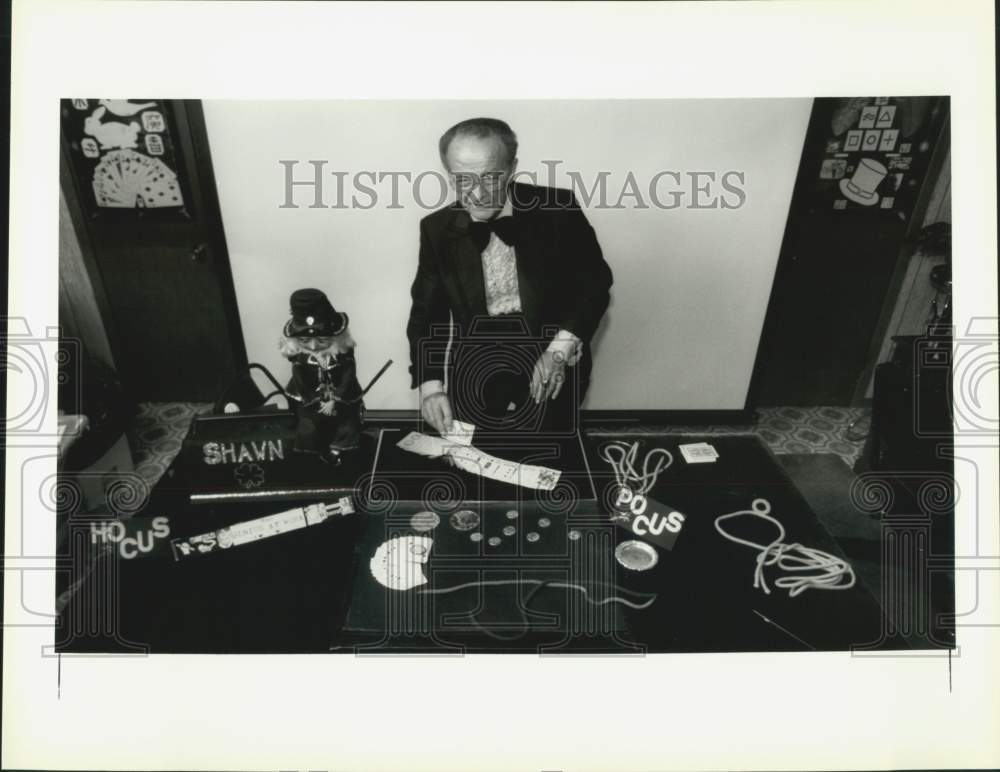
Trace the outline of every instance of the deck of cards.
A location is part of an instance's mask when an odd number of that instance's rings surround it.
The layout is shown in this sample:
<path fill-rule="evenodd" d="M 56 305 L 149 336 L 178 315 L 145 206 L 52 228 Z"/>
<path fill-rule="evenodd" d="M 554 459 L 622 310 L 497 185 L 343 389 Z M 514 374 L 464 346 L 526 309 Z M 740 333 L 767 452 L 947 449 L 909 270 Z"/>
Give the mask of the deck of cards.
<path fill-rule="evenodd" d="M 370 561 L 369 565 L 372 576 L 383 586 L 396 590 L 408 590 L 427 582 L 421 566 L 427 562 L 433 542 L 431 538 L 411 535 L 406 535 L 388 541 L 379 546 Z"/>
<path fill-rule="evenodd" d="M 443 438 L 452 442 L 467 446 L 471 446 L 472 442 L 472 438 L 475 431 L 475 425 L 457 420 L 453 420 L 449 431 L 441 435 Z"/>
<path fill-rule="evenodd" d="M 707 443 L 691 443 L 693 444 L 678 445 L 681 453 L 687 463 L 713 463 L 720 456 L 713 446 Z"/>
<path fill-rule="evenodd" d="M 93 188 L 97 202 L 101 207 L 120 208 L 143 208 L 178 207 L 184 205 L 176 174 L 160 160 L 129 149 L 119 149 L 105 154 L 94 169 Z"/>

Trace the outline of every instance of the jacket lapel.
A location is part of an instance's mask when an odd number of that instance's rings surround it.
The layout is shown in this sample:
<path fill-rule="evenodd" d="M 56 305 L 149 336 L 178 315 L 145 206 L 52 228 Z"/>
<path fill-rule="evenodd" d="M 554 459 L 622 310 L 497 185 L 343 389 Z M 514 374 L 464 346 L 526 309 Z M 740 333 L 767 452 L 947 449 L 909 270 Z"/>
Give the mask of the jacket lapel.
<path fill-rule="evenodd" d="M 457 206 L 454 217 L 446 231 L 448 239 L 447 250 L 447 258 L 451 263 L 450 268 L 471 317 L 486 314 L 486 307 L 484 277 L 482 265 L 482 258 L 468 234 L 468 227 L 471 220 L 467 212 Z"/>
<path fill-rule="evenodd" d="M 538 272 L 541 266 L 539 254 L 540 250 L 540 236 L 534 229 L 538 218 L 532 218 L 530 212 L 537 204 L 526 200 L 529 191 L 516 183 L 517 193 L 513 195 L 513 216 L 517 225 L 518 242 L 515 250 L 518 278 L 518 285 L 522 312 L 534 330 L 538 325 L 538 301 L 539 281 Z"/>

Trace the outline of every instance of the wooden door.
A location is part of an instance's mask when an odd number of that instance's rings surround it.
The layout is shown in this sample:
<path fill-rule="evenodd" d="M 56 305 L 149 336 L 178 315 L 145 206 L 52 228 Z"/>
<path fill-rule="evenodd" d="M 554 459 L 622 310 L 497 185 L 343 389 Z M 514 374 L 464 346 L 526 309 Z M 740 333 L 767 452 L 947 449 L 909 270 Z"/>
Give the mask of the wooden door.
<path fill-rule="evenodd" d="M 814 102 L 757 358 L 749 402 L 755 406 L 794 405 L 850 406 L 868 370 L 873 341 L 880 339 L 879 322 L 886 304 L 896 300 L 890 293 L 899 261 L 908 255 L 905 241 L 919 230 L 931 185 L 925 185 L 936 156 L 947 150 L 948 99 L 944 97 L 871 97 L 854 99 L 820 98 Z M 875 128 L 867 128 L 866 113 Z M 871 192 L 857 185 L 871 185 Z"/>
<path fill-rule="evenodd" d="M 198 100 L 118 99 L 66 99 L 61 103 L 63 180 L 69 180 L 67 196 L 90 252 L 92 278 L 103 287 L 115 362 L 124 387 L 135 401 L 213 401 L 247 361 L 219 208 L 202 108 Z"/>

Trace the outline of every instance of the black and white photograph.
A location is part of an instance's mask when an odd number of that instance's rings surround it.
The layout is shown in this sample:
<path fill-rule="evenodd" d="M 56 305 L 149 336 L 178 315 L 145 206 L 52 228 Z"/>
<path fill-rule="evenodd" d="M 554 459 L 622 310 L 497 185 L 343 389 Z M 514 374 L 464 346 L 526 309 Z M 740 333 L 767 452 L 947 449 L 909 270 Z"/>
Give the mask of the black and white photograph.
<path fill-rule="evenodd" d="M 57 496 L 74 569 L 58 587 L 59 650 L 181 652 L 472 651 L 523 652 L 740 652 L 954 647 L 953 602 L 951 459 L 941 433 L 949 427 L 950 224 L 949 100 L 941 96 L 726 100 L 283 102 L 96 98 L 92 95 L 61 103 L 64 174 L 60 285 L 65 378 L 60 391 L 63 461 Z M 115 603 L 96 605 L 93 587 L 116 586 Z M 921 427 L 909 422 L 904 400 L 920 406 Z M 902 605 L 886 593 L 886 583 L 907 595 Z"/>
<path fill-rule="evenodd" d="M 996 513 L 997 363 L 995 175 L 995 115 L 983 102 L 986 144 L 963 145 L 974 121 L 954 77 L 903 80 L 801 52 L 814 77 L 800 77 L 788 51 L 769 65 L 793 82 L 781 89 L 734 74 L 734 88 L 646 87 L 634 94 L 560 87 L 556 71 L 601 59 L 554 35 L 549 53 L 495 32 L 580 26 L 585 40 L 599 40 L 600 18 L 647 41 L 671 20 L 735 35 L 742 15 L 767 40 L 783 13 L 851 29 L 829 3 L 623 3 L 628 21 L 601 3 L 519 5 L 491 29 L 500 4 L 304 4 L 96 3 L 63 17 L 118 30 L 146 18 L 149 42 L 123 44 L 170 60 L 120 75 L 90 60 L 74 75 L 69 52 L 31 95 L 19 93 L 18 18 L 36 41 L 45 18 L 14 4 L 10 288 L 4 334 L 6 478 L 4 718 L 5 768 L 352 769 L 714 769 L 992 766 L 1000 750 L 987 731 L 995 714 L 998 549 Z M 749 755 L 708 747 L 717 704 L 739 733 L 836 731 L 847 704 L 879 717 L 843 719 L 864 742 L 849 749 L 734 739 Z M 16 732 L 7 721 L 33 690 L 85 738 L 54 752 L 33 746 L 45 708 L 22 709 Z M 210 37 L 199 18 L 252 69 L 227 94 L 194 43 Z M 331 86 L 297 59 L 312 22 L 330 24 Z M 944 753 L 920 722 L 957 721 L 958 700 L 986 700 Z M 392 74 L 349 60 L 348 36 L 391 26 L 377 52 Z M 934 13 L 919 9 L 867 55 L 886 63 Z M 96 738 L 136 731 L 145 704 L 161 728 L 99 752 Z M 379 87 L 442 77 L 437 60 L 463 72 L 447 91 Z M 304 39 L 283 39 L 268 71 L 247 52 L 293 27 Z M 20 207 L 32 209 L 34 253 L 21 249 Z M 650 737 L 599 739 L 597 715 L 612 737 L 648 721 Z M 910 727 L 894 726 L 893 710 L 918 712 L 917 692 L 929 703 Z M 456 712 L 450 740 L 418 741 Z M 262 729 L 280 705 L 305 718 L 287 723 Z M 904 5 L 873 2 L 871 18 L 892 18 Z M 247 733 L 261 737 L 259 750 L 224 747 Z M 547 734 L 528 729 L 546 721 L 545 700 L 561 723 Z M 227 38 L 240 19 L 258 24 L 244 41 Z M 509 751 L 491 751 L 513 711 Z M 542 93 L 504 83 L 505 67 Z M 431 54 L 405 31 L 453 51 Z M 96 729 L 96 706 L 121 722 Z M 892 730 L 908 750 L 875 742 Z M 948 46 L 967 19 L 940 33 Z M 693 733 L 652 726 L 691 723 Z M 824 78 L 844 66 L 845 85 Z"/>

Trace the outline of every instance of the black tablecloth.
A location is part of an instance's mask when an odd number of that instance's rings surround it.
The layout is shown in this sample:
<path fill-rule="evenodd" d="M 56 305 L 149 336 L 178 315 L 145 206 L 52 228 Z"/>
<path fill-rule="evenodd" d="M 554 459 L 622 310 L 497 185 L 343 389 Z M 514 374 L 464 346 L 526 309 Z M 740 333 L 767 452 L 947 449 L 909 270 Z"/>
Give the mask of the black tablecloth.
<path fill-rule="evenodd" d="M 713 527 L 717 515 L 749 508 L 755 498 L 765 498 L 787 533 L 786 540 L 840 555 L 839 550 L 767 449 L 753 435 L 643 439 L 640 451 L 663 446 L 674 454 L 674 464 L 662 474 L 650 495 L 687 516 L 673 550 L 658 550 L 659 562 L 648 572 L 631 572 L 614 561 L 614 546 L 634 535 L 608 521 L 606 501 L 615 479 L 596 451 L 609 437 L 584 441 L 587 456 L 566 465 L 574 486 L 590 485 L 583 471 L 589 468 L 597 497 L 502 490 L 502 498 L 425 493 L 440 464 L 415 459 L 407 478 L 394 452 L 354 498 L 360 511 L 293 532 L 210 554 L 174 560 L 167 537 L 133 560 L 123 559 L 116 545 L 102 551 L 89 542 L 87 524 L 79 523 L 74 576 L 81 584 L 60 617 L 56 646 L 63 651 L 117 651 L 140 645 L 157 652 L 481 651 L 749 651 L 842 650 L 878 641 L 883 625 L 880 606 L 860 584 L 843 591 L 808 590 L 794 599 L 777 587 L 769 595 L 753 587 L 756 551 L 723 539 Z M 387 589 L 372 578 L 368 562 L 385 539 L 412 533 L 410 516 L 429 508 L 442 518 L 424 572 L 429 582 L 406 592 Z M 171 538 L 300 506 L 300 501 L 193 507 L 167 477 L 129 527 L 136 530 L 157 516 L 170 517 Z M 449 525 L 450 514 L 461 508 L 472 508 L 482 517 L 484 541 L 475 542 Z M 677 450 L 678 442 L 712 442 L 721 456 L 712 464 L 686 464 Z M 775 538 L 772 525 L 740 521 L 726 528 L 761 543 Z M 489 582 L 519 580 L 523 583 L 479 586 L 441 594 L 424 593 L 482 580 Z M 614 594 L 640 604 L 656 596 L 650 607 L 638 611 L 616 603 L 596 604 Z M 396 489 L 392 497 L 380 497 L 375 487 L 382 472 Z M 591 602 L 579 591 L 558 584 L 584 585 Z M 502 528 L 514 524 L 516 534 L 504 537 Z M 519 511 L 516 522 L 506 517 L 510 509 Z M 495 548 L 488 544 L 494 534 L 502 540 Z"/>

